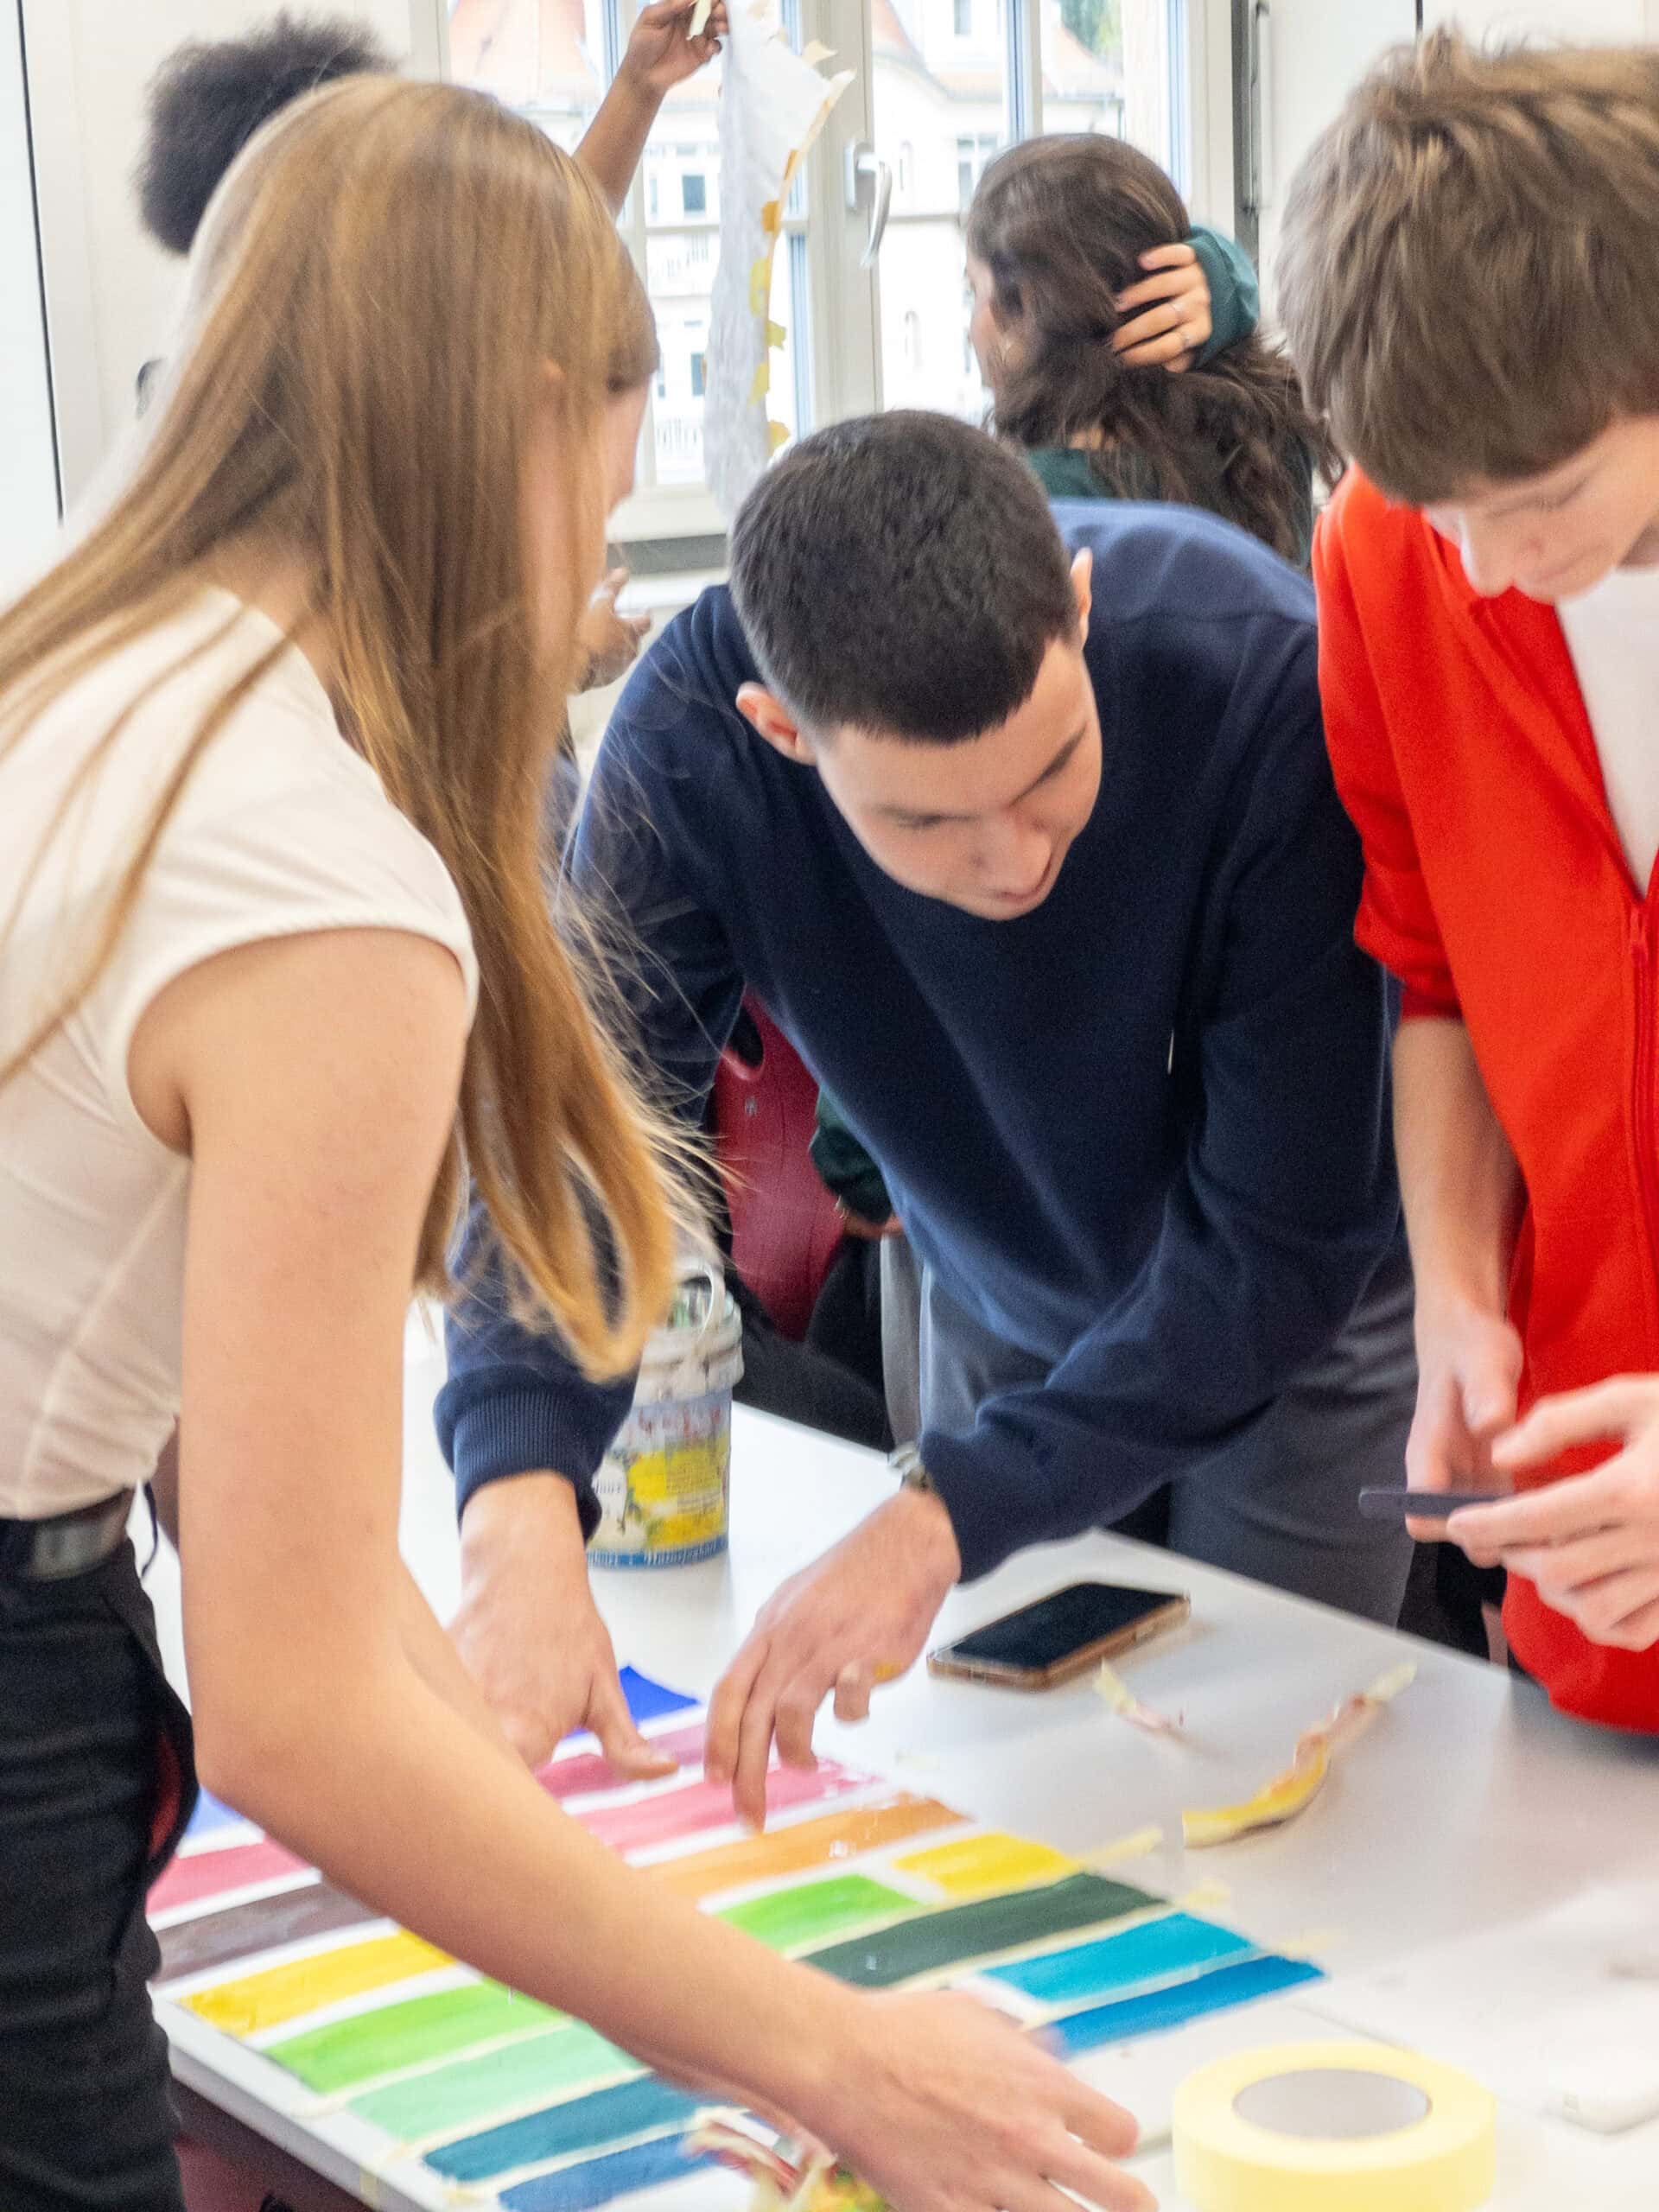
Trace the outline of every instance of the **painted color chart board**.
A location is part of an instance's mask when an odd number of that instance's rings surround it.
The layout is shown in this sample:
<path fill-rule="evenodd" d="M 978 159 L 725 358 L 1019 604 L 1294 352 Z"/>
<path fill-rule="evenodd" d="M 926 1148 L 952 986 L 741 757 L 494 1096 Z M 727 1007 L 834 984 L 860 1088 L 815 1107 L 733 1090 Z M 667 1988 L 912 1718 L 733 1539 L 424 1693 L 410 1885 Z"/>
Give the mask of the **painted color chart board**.
<path fill-rule="evenodd" d="M 715 2212 L 746 2202 L 745 2183 L 687 2155 L 686 2139 L 700 2107 L 583 2024 L 485 1979 L 356 1903 L 221 1806 L 204 1798 L 179 1857 L 151 1891 L 149 1914 L 162 1950 L 156 2009 L 188 2077 L 315 2165 L 378 2206 L 581 2212 L 650 2188 L 679 2212 Z M 684 1762 L 665 1781 L 628 1783 L 583 1738 L 565 1746 L 541 1777 L 568 1812 L 656 1879 L 763 1942 L 861 1987 L 949 1986 L 979 1989 L 1077 2057 L 1171 2031 L 1318 1979 L 1318 1971 L 1135 1886 L 1089 1872 L 1046 1846 L 979 1826 L 946 1805 L 825 1758 L 811 1774 L 773 1767 L 766 1834 L 751 1835 L 734 1820 L 729 1790 L 707 1783 L 699 1768 L 702 1715 L 691 1700 L 625 1669 L 629 1701 L 643 1726 Z"/>

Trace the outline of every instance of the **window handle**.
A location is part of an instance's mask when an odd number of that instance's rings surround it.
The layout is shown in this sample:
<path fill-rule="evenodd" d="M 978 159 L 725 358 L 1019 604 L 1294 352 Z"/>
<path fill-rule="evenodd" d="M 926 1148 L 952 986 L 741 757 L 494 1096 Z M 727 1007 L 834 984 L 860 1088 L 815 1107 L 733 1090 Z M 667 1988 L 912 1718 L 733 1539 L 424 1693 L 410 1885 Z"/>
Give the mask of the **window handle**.
<path fill-rule="evenodd" d="M 893 188 L 893 172 L 887 162 L 881 158 L 867 141 L 849 145 L 846 155 L 846 205 L 849 212 L 857 212 L 863 201 L 863 181 L 869 179 L 869 226 L 860 266 L 867 270 L 874 265 L 880 252 L 890 212 Z"/>
<path fill-rule="evenodd" d="M 1274 121 L 1273 30 L 1270 0 L 1253 0 L 1249 18 L 1249 181 L 1248 212 L 1259 213 L 1271 205 L 1274 188 L 1273 165 Z"/>

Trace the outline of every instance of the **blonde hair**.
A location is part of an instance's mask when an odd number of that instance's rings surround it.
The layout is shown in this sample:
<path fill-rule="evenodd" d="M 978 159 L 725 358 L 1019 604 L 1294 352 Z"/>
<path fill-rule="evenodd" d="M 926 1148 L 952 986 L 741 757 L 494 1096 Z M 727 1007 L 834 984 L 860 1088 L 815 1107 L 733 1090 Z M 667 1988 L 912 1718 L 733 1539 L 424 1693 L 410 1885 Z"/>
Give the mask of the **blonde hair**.
<path fill-rule="evenodd" d="M 441 85 L 359 77 L 306 99 L 267 126 L 232 168 L 209 210 L 192 264 L 190 329 L 125 485 L 79 543 L 0 619 L 0 746 L 79 676 L 190 602 L 213 558 L 252 534 L 296 557 L 315 583 L 307 613 L 327 638 L 341 732 L 447 863 L 467 914 L 482 978 L 453 1141 L 429 1207 L 419 1249 L 419 1285 L 448 1287 L 445 1250 L 468 1169 L 497 1228 L 518 1310 L 549 1316 L 590 1372 L 620 1372 L 633 1361 L 671 1291 L 675 1237 L 662 1171 L 676 1140 L 639 1102 L 613 1047 L 598 1033 L 548 908 L 542 833 L 544 790 L 560 733 L 578 618 L 603 558 L 604 504 L 599 434 L 607 395 L 643 384 L 657 363 L 649 308 L 599 194 L 574 160 L 489 98 Z M 0 1077 L 7 1080 L 83 1000 L 109 960 L 178 796 L 217 729 L 278 656 L 274 646 L 233 683 L 194 731 L 149 822 L 135 825 L 132 855 L 86 960 Z M 524 519 L 531 428 L 550 405 L 559 410 L 558 499 L 567 556 L 555 575 L 531 574 Z M 123 727 L 118 721 L 87 763 L 93 770 Z"/>
<path fill-rule="evenodd" d="M 1659 411 L 1659 286 L 1654 283 L 1653 240 L 1659 229 L 1659 49 L 1479 48 L 1442 30 L 1389 55 L 1363 82 L 1301 165 L 1289 194 L 1278 275 L 1280 309 L 1309 404 L 1325 416 L 1336 441 L 1392 496 L 1420 505 L 1485 481 L 1522 480 L 1560 465 L 1623 415 Z"/>

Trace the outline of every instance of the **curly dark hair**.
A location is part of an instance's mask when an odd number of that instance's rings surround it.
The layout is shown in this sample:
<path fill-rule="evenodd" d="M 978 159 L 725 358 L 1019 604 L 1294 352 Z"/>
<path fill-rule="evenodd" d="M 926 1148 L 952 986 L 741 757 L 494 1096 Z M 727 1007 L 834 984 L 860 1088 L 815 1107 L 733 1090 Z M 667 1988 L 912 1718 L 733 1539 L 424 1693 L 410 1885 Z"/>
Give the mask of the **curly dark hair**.
<path fill-rule="evenodd" d="M 1207 505 L 1294 561 L 1306 559 L 1310 465 L 1337 473 L 1335 454 L 1306 408 L 1290 361 L 1255 334 L 1181 374 L 1128 363 L 1110 346 L 1120 320 L 1116 296 L 1145 276 L 1141 253 L 1186 238 L 1192 222 L 1178 191 L 1154 162 L 1123 141 L 1101 136 L 1055 136 L 1018 143 L 986 168 L 967 217 L 967 251 L 990 272 L 995 321 L 1015 340 L 993 398 L 995 432 L 1032 450 L 1097 435 L 1087 455 L 1106 493 Z"/>
<path fill-rule="evenodd" d="M 283 12 L 265 29 L 236 40 L 187 42 L 167 59 L 152 82 L 148 97 L 148 130 L 137 176 L 141 216 L 148 231 L 166 251 L 188 254 L 210 199 L 235 156 L 264 123 L 302 94 L 346 75 L 391 73 L 397 64 L 370 29 L 348 19 L 300 18 Z"/>

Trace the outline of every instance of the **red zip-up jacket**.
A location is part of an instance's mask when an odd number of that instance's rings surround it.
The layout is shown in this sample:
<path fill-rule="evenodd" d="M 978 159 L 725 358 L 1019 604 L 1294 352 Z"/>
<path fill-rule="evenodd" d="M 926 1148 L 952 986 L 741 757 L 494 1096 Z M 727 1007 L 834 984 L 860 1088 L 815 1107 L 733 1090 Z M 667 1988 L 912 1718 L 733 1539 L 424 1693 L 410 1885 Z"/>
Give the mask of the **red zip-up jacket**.
<path fill-rule="evenodd" d="M 1522 1402 L 1659 1367 L 1659 890 L 1635 888 L 1606 799 L 1591 724 L 1557 614 L 1515 590 L 1483 600 L 1467 582 L 1458 554 L 1415 510 L 1393 505 L 1357 471 L 1349 473 L 1319 525 L 1313 564 L 1320 609 L 1320 689 L 1336 782 L 1365 849 L 1357 940 L 1404 982 L 1406 1016 L 1460 1015 L 1525 1182 L 1526 1208 L 1512 1269 L 1509 1311 L 1526 1350 Z M 1528 1582 L 1511 1577 L 1503 1619 L 1515 1653 L 1563 1710 L 1612 1725 L 1659 1732 L 1659 1645 L 1637 1654 L 1592 1643 Z M 1545 1480 L 1606 1455 L 1593 1451 L 1527 1479 Z"/>

